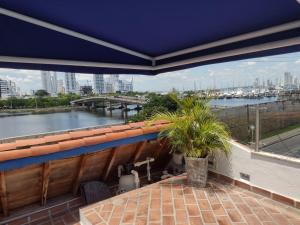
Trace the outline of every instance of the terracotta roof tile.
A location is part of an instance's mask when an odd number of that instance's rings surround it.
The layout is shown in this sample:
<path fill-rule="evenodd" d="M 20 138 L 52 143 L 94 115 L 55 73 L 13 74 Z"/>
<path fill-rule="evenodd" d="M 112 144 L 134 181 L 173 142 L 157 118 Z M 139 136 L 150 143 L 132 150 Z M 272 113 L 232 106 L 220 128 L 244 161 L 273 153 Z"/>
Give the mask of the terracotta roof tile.
<path fill-rule="evenodd" d="M 106 137 L 107 141 L 112 141 L 114 140 L 126 138 L 127 136 L 126 132 L 113 132 L 115 133 L 110 133 L 106 134 Z"/>
<path fill-rule="evenodd" d="M 136 122 L 134 123 L 129 123 L 128 125 L 132 128 L 136 128 L 145 126 L 145 122 Z"/>
<path fill-rule="evenodd" d="M 160 124 L 155 126 L 160 130 L 170 125 L 168 124 Z"/>
<path fill-rule="evenodd" d="M 35 146 L 30 148 L 32 152 L 32 156 L 44 155 L 47 154 L 54 153 L 60 151 L 60 145 L 58 144 L 53 144 L 51 145 Z"/>
<path fill-rule="evenodd" d="M 92 131 L 94 135 L 104 134 L 107 133 L 111 133 L 112 131 L 113 130 L 109 127 L 110 128 L 103 128 L 90 130 Z"/>
<path fill-rule="evenodd" d="M 37 138 L 33 139 L 28 139 L 18 140 L 15 142 L 16 146 L 16 148 L 21 147 L 31 146 L 35 145 L 44 144 L 45 142 L 44 138 Z"/>
<path fill-rule="evenodd" d="M 52 142 L 57 142 L 71 139 L 71 136 L 68 134 L 60 134 L 56 135 L 52 135 L 46 136 L 44 138 L 47 143 Z"/>
<path fill-rule="evenodd" d="M 117 131 L 121 131 L 130 129 L 132 128 L 128 125 L 118 125 L 116 126 L 112 126 L 111 128 L 113 132 Z"/>
<path fill-rule="evenodd" d="M 82 140 L 84 139 L 80 139 L 76 140 L 71 140 L 67 141 L 59 142 L 60 150 L 63 151 L 72 149 L 81 147 L 85 145 L 84 141 Z"/>
<path fill-rule="evenodd" d="M 15 150 L 5 151 L 0 152 L 0 161 L 6 161 L 16 159 L 30 157 L 32 154 L 31 149 L 23 149 L 19 150 Z"/>
<path fill-rule="evenodd" d="M 105 135 L 99 135 L 101 136 L 87 137 L 82 140 L 84 141 L 86 145 L 94 145 L 106 142 L 107 140 L 107 136 Z"/>
<path fill-rule="evenodd" d="M 156 125 L 162 124 L 166 124 L 170 122 L 166 120 L 159 120 L 152 123 Z"/>
<path fill-rule="evenodd" d="M 136 136 L 143 135 L 143 130 L 141 129 L 135 129 L 133 130 L 129 130 L 125 131 L 125 132 L 127 136 L 128 137 L 132 137 Z"/>
<path fill-rule="evenodd" d="M 93 132 L 90 130 L 82 130 L 84 131 L 79 131 L 69 132 L 69 134 L 71 137 L 72 138 L 80 138 L 84 137 L 93 136 Z"/>
<path fill-rule="evenodd" d="M 159 127 L 157 126 L 148 126 L 140 128 L 142 129 L 144 134 L 154 133 L 159 132 Z"/>
<path fill-rule="evenodd" d="M 15 159 L 48 154 L 60 151 L 68 150 L 88 145 L 93 145 L 119 139 L 123 139 L 128 137 L 132 137 L 141 135 L 146 134 L 159 132 L 160 129 L 165 126 L 164 121 L 158 124 L 160 125 L 149 126 L 145 126 L 145 122 L 132 123 L 128 125 L 122 125 L 90 130 L 76 131 L 68 133 L 53 135 L 49 135 L 44 137 L 32 139 L 28 139 L 18 140 L 16 142 L 0 144 L 0 161 L 3 161 Z M 30 146 L 32 147 L 26 149 L 20 150 L 13 150 L 19 147 L 25 147 Z M 58 142 L 58 144 L 53 144 L 47 145 L 44 143 L 51 143 L 54 142 Z M 69 140 L 73 138 L 76 140 Z"/>
<path fill-rule="evenodd" d="M 2 151 L 11 150 L 16 148 L 16 144 L 14 143 L 2 143 L 4 144 L 0 144 L 0 151 Z"/>

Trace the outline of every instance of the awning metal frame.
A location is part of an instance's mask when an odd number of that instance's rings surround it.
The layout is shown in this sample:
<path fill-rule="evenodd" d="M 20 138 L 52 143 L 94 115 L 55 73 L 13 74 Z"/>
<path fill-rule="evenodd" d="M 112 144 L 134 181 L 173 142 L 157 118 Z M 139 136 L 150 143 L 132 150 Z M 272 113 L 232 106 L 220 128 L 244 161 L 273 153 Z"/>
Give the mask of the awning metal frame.
<path fill-rule="evenodd" d="M 0 7 L 0 14 L 4 15 L 42 27 L 58 32 L 99 45 L 141 58 L 152 61 L 152 66 L 110 63 L 96 62 L 53 59 L 31 58 L 22 57 L 0 56 L 0 62 L 17 63 L 42 64 L 72 66 L 117 68 L 120 69 L 146 70 L 155 71 L 180 66 L 208 61 L 228 57 L 257 52 L 290 46 L 299 45 L 300 43 L 300 37 L 293 38 L 261 44 L 251 46 L 212 54 L 207 55 L 160 65 L 157 65 L 157 61 L 174 57 L 195 52 L 220 46 L 234 43 L 268 35 L 294 29 L 300 28 L 300 20 L 295 21 L 264 29 L 224 39 L 217 41 L 192 47 L 169 53 L 154 57 L 114 44 L 62 27 L 25 15 L 9 10 Z"/>

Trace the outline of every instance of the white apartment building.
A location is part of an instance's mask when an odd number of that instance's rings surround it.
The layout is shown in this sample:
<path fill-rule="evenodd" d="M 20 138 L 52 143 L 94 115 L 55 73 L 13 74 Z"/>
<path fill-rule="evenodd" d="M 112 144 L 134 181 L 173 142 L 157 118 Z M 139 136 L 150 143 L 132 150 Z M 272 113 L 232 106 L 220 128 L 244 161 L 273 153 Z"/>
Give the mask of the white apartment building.
<path fill-rule="evenodd" d="M 14 81 L 8 80 L 0 79 L 0 98 L 4 98 L 4 99 L 9 97 L 13 97 L 17 95 L 16 89 L 16 85 Z"/>
<path fill-rule="evenodd" d="M 104 75 L 102 74 L 94 74 L 93 77 L 94 88 L 94 92 L 97 94 L 101 94 L 105 93 L 105 86 Z"/>
<path fill-rule="evenodd" d="M 42 89 L 46 91 L 52 96 L 57 94 L 58 93 L 57 88 L 57 77 L 56 72 L 45 71 L 41 71 L 42 87 Z"/>
<path fill-rule="evenodd" d="M 65 92 L 68 93 L 76 93 L 78 92 L 77 87 L 77 85 L 75 73 L 66 72 L 65 75 Z"/>

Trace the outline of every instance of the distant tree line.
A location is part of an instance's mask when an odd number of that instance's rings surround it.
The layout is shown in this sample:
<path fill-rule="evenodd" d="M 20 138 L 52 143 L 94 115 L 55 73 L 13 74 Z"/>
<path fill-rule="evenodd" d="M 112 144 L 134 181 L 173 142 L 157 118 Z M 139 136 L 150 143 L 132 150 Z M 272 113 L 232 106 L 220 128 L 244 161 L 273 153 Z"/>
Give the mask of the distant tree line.
<path fill-rule="evenodd" d="M 0 101 L 0 109 L 13 109 L 34 108 L 43 108 L 52 107 L 65 106 L 69 106 L 71 101 L 75 100 L 80 98 L 80 96 L 76 94 L 60 94 L 59 93 L 57 97 L 50 97 L 48 93 L 46 91 L 42 90 L 38 90 L 35 94 L 35 96 L 19 98 L 13 97 L 1 100 Z"/>

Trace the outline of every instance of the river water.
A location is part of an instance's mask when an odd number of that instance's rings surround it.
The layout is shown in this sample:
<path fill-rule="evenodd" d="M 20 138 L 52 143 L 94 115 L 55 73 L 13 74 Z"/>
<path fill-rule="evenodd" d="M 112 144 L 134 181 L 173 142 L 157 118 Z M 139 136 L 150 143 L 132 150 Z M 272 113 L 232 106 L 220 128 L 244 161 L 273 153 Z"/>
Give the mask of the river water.
<path fill-rule="evenodd" d="M 124 114 L 121 110 L 116 110 L 112 111 L 112 115 L 110 112 L 103 109 L 99 109 L 98 113 L 91 113 L 83 111 L 76 111 L 59 113 L 43 114 L 30 115 L 16 116 L 0 117 L 0 139 L 19 136 L 30 135 L 56 131 L 80 128 L 88 127 L 92 126 L 113 124 L 122 123 L 125 121 Z M 276 101 L 276 98 L 265 98 L 261 99 L 223 99 L 211 100 L 210 105 L 214 106 L 229 107 L 262 103 Z M 137 112 L 134 111 L 128 112 L 128 116 L 130 116 Z"/>
<path fill-rule="evenodd" d="M 122 123 L 125 121 L 124 116 L 120 110 L 114 110 L 111 115 L 108 111 L 101 110 L 97 113 L 93 113 L 82 111 L 77 111 L 57 113 L 43 114 L 33 114 L 29 115 L 17 116 L 0 117 L 0 139 L 11 137 L 21 136 L 28 135 L 37 134 L 56 131 L 72 129 L 88 127 L 100 125 L 104 125 Z M 133 110 L 132 112 L 128 112 L 129 116 L 135 112 Z"/>
<path fill-rule="evenodd" d="M 231 107 L 246 105 L 254 105 L 264 103 L 273 102 L 277 100 L 277 97 L 263 97 L 265 98 L 254 99 L 240 98 L 222 99 L 215 99 L 211 100 L 209 104 L 212 106 Z"/>

